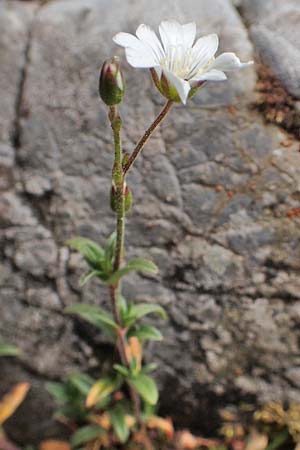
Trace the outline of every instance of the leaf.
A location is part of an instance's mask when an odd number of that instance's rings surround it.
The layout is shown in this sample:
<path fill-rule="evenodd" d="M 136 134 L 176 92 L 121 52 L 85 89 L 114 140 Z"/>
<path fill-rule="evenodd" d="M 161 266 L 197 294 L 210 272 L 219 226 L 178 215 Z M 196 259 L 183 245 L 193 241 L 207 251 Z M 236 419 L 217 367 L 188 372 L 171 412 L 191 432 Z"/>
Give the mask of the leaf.
<path fill-rule="evenodd" d="M 113 262 L 115 254 L 116 244 L 116 234 L 117 233 L 113 232 L 108 239 L 105 246 L 105 259 L 108 261 Z"/>
<path fill-rule="evenodd" d="M 94 305 L 90 305 L 84 304 L 78 303 L 80 304 L 75 304 L 70 306 L 65 309 L 65 312 L 69 314 L 74 314 L 87 321 L 103 331 L 111 337 L 114 337 L 115 331 L 117 329 L 117 325 L 114 321 L 111 315 L 99 307 Z"/>
<path fill-rule="evenodd" d="M 46 384 L 46 388 L 48 391 L 50 393 L 57 403 L 61 405 L 68 401 L 69 397 L 65 387 L 63 383 L 53 382 L 49 382 Z"/>
<path fill-rule="evenodd" d="M 97 276 L 101 278 L 103 274 L 103 272 L 101 272 L 98 270 L 94 270 L 89 272 L 85 274 L 84 274 L 80 277 L 79 284 L 82 287 L 91 279 L 96 276 Z"/>
<path fill-rule="evenodd" d="M 149 340 L 159 341 L 163 340 L 163 337 L 161 333 L 156 327 L 148 325 L 140 325 L 134 330 L 130 330 L 128 334 L 130 335 L 128 336 L 135 336 L 142 342 Z"/>
<path fill-rule="evenodd" d="M 15 411 L 23 401 L 30 387 L 29 383 L 20 383 L 15 386 L 4 396 L 0 402 L 0 424 L 2 425 Z"/>
<path fill-rule="evenodd" d="M 120 295 L 117 296 L 117 301 L 118 309 L 119 309 L 122 321 L 123 322 L 126 317 L 128 308 L 127 302 L 124 296 Z"/>
<path fill-rule="evenodd" d="M 157 363 L 151 363 L 146 365 L 142 368 L 142 372 L 144 373 L 148 373 L 153 371 L 157 369 L 158 365 Z"/>
<path fill-rule="evenodd" d="M 160 305 L 154 304 L 145 303 L 142 303 L 138 304 L 134 304 L 130 305 L 129 313 L 126 320 L 125 321 L 126 326 L 128 327 L 134 323 L 137 320 L 149 314 L 155 314 L 161 317 L 161 318 L 166 319 L 167 315 L 165 311 Z"/>
<path fill-rule="evenodd" d="M 125 351 L 127 359 L 128 360 L 130 364 L 133 359 L 135 359 L 135 366 L 138 373 L 141 369 L 142 355 L 142 347 L 137 337 L 133 336 L 128 339 L 127 345 L 126 343 L 125 347 Z"/>
<path fill-rule="evenodd" d="M 156 416 L 151 416 L 147 419 L 146 424 L 146 426 L 150 429 L 157 429 L 163 432 L 168 439 L 172 439 L 174 436 L 174 428 L 171 419 L 166 419 Z"/>
<path fill-rule="evenodd" d="M 69 376 L 68 380 L 72 385 L 76 387 L 76 388 L 81 394 L 86 395 L 87 395 L 90 390 L 91 387 L 94 383 L 94 379 L 89 376 L 89 375 L 82 373 L 74 373 Z"/>
<path fill-rule="evenodd" d="M 15 346 L 2 343 L 1 345 L 0 343 L 0 356 L 17 356 L 20 354 L 20 350 L 16 347 Z"/>
<path fill-rule="evenodd" d="M 42 442 L 41 442 L 39 446 L 39 450 L 71 450 L 71 447 L 69 443 L 64 441 L 56 440 L 47 440 Z"/>
<path fill-rule="evenodd" d="M 125 377 L 128 377 L 129 373 L 128 369 L 124 366 L 119 364 L 114 364 L 113 367 L 116 371 Z"/>
<path fill-rule="evenodd" d="M 158 392 L 156 384 L 153 379 L 149 377 L 149 376 L 142 373 L 138 373 L 135 377 L 130 377 L 129 380 L 130 382 L 145 401 L 151 405 L 155 405 L 157 403 L 158 399 Z"/>
<path fill-rule="evenodd" d="M 89 416 L 89 418 L 90 422 L 98 425 L 106 431 L 108 431 L 111 427 L 111 420 L 109 415 L 105 412 L 100 415 L 93 415 Z"/>
<path fill-rule="evenodd" d="M 87 238 L 81 237 L 77 237 L 66 241 L 66 245 L 82 254 L 89 265 L 94 269 L 101 269 L 103 261 L 105 260 L 105 254 L 103 248 L 101 247 L 95 242 Z"/>
<path fill-rule="evenodd" d="M 116 378 L 107 377 L 97 381 L 98 382 L 94 383 L 89 392 L 86 401 L 86 408 L 90 408 L 95 405 L 109 395 L 118 388 L 120 383 L 118 379 Z"/>
<path fill-rule="evenodd" d="M 130 432 L 126 422 L 126 415 L 123 407 L 119 404 L 118 404 L 108 413 L 110 413 L 112 424 L 115 432 L 121 443 L 125 443 L 127 441 Z"/>
<path fill-rule="evenodd" d="M 106 282 L 109 285 L 113 285 L 117 283 L 123 276 L 132 271 L 141 271 L 155 274 L 159 271 L 158 270 L 157 266 L 152 262 L 148 260 L 141 258 L 134 258 L 130 260 L 129 260 L 125 267 L 122 268 L 112 274 Z"/>
<path fill-rule="evenodd" d="M 268 444 L 268 438 L 267 434 L 263 434 L 258 432 L 257 430 L 253 430 L 250 434 L 245 450 L 264 450 L 267 448 Z"/>
<path fill-rule="evenodd" d="M 103 429 L 100 427 L 96 425 L 89 425 L 83 427 L 79 429 L 72 435 L 71 440 L 71 444 L 74 448 L 82 444 L 84 444 L 92 440 L 97 438 L 103 433 Z"/>
<path fill-rule="evenodd" d="M 275 450 L 278 448 L 288 439 L 289 435 L 289 431 L 286 429 L 285 429 L 274 436 L 274 437 L 270 443 L 267 447 L 266 450 Z"/>

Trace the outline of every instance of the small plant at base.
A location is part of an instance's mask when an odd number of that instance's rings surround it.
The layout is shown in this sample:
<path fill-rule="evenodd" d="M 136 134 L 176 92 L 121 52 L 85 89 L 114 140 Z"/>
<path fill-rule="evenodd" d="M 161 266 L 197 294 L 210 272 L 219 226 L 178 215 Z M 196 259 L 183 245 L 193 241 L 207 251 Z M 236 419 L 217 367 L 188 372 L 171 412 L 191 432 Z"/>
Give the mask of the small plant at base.
<path fill-rule="evenodd" d="M 227 78 L 224 72 L 241 68 L 250 63 L 243 64 L 234 53 L 225 53 L 216 58 L 214 56 L 218 47 L 218 36 L 211 35 L 198 39 L 195 44 L 196 28 L 195 23 L 181 25 L 175 22 L 161 22 L 160 29 L 162 44 L 153 31 L 147 25 L 140 25 L 137 30 L 136 37 L 127 33 L 119 33 L 114 37 L 114 41 L 125 48 L 127 60 L 134 67 L 149 68 L 155 85 L 167 101 L 162 110 L 138 142 L 130 154 L 123 154 L 121 143 L 122 122 L 117 105 L 124 99 L 125 85 L 119 62 L 115 57 L 104 62 L 100 75 L 99 88 L 100 97 L 107 106 L 114 142 L 114 160 L 111 183 L 111 207 L 116 216 L 116 229 L 103 246 L 84 237 L 79 237 L 69 240 L 67 244 L 73 249 L 81 253 L 90 269 L 79 279 L 82 286 L 93 278 L 97 278 L 106 285 L 110 293 L 111 311 L 107 311 L 96 305 L 76 304 L 68 307 L 66 312 L 84 319 L 107 335 L 111 339 L 118 350 L 119 360 L 112 368 L 112 372 L 109 376 L 90 383 L 89 389 L 78 387 L 80 396 L 86 396 L 84 409 L 81 410 L 83 399 L 79 401 L 78 412 L 74 411 L 75 415 L 81 413 L 90 424 L 76 431 L 72 438 L 72 444 L 75 449 L 90 441 L 99 442 L 99 448 L 102 441 L 110 438 L 110 428 L 114 429 L 114 436 L 121 443 L 127 442 L 130 433 L 136 434 L 146 450 L 152 450 L 153 446 L 147 432 L 147 420 L 149 429 L 149 410 L 158 403 L 158 392 L 155 381 L 149 374 L 153 368 L 153 364 L 143 366 L 143 347 L 148 340 L 160 341 L 163 337 L 158 329 L 139 322 L 147 314 L 156 314 L 165 319 L 166 314 L 162 307 L 156 304 L 129 302 L 123 296 L 121 290 L 121 280 L 132 271 L 138 271 L 156 274 L 158 269 L 153 262 L 142 258 L 133 258 L 124 262 L 125 217 L 132 204 L 132 194 L 127 185 L 127 176 L 148 140 L 169 112 L 174 103 L 185 103 L 208 81 L 219 81 Z M 55 397 L 63 402 L 63 409 L 71 400 L 66 386 L 51 385 L 50 389 Z M 152 412 L 152 425 L 168 428 L 157 417 L 154 421 Z M 126 384 L 127 390 L 121 391 Z M 128 397 L 122 392 L 129 392 Z M 72 411 L 77 407 L 72 405 Z"/>

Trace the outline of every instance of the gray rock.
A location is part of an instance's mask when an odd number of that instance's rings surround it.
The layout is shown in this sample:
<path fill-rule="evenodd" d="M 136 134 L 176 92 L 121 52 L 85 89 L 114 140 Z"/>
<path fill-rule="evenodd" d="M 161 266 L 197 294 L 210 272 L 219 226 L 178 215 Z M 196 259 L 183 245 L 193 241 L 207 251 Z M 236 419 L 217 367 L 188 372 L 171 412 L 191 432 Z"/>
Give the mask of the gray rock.
<path fill-rule="evenodd" d="M 300 96 L 300 53 L 299 49 L 300 37 L 300 33 L 298 25 L 300 18 L 300 6 L 298 0 L 287 0 L 283 2 L 279 0 L 266 0 L 262 2 L 259 0 L 241 0 L 240 8 L 245 18 L 251 26 L 250 29 L 252 39 L 261 57 L 263 63 L 270 67 L 276 76 L 281 80 L 287 91 L 297 98 Z"/>
<path fill-rule="evenodd" d="M 134 196 L 133 209 L 127 218 L 127 256 L 150 256 L 161 267 L 158 277 L 128 276 L 124 283 L 124 292 L 131 300 L 160 303 L 168 310 L 169 322 L 160 324 L 166 339 L 163 345 L 150 345 L 145 356 L 160 363 L 157 378 L 161 391 L 161 412 L 173 416 L 183 426 L 195 426 L 209 432 L 218 420 L 218 408 L 230 399 L 237 404 L 251 396 L 254 401 L 295 399 L 296 376 L 299 364 L 299 297 L 300 243 L 299 218 L 289 219 L 288 210 L 299 207 L 300 156 L 296 144 L 287 149 L 281 145 L 287 136 L 274 126 L 266 126 L 257 112 L 248 109 L 255 96 L 255 66 L 230 76 L 227 83 L 207 84 L 187 107 L 177 105 L 150 142 L 128 178 Z M 107 355 L 108 342 L 91 327 L 63 315 L 64 306 L 80 301 L 108 305 L 107 289 L 94 281 L 83 288 L 79 287 L 78 278 L 86 268 L 84 260 L 64 246 L 65 239 L 78 234 L 103 242 L 113 230 L 115 218 L 109 208 L 110 177 L 113 154 L 107 112 L 98 99 L 97 91 L 99 66 L 104 58 L 115 53 L 124 58 L 122 50 L 114 46 L 110 38 L 119 30 L 132 31 L 142 21 L 156 27 L 161 19 L 172 15 L 182 21 L 196 19 L 201 34 L 216 31 L 221 37 L 221 51 L 236 51 L 243 60 L 252 59 L 252 43 L 265 48 L 267 65 L 277 61 L 279 77 L 283 70 L 278 49 L 268 40 L 279 27 L 281 39 L 289 41 L 292 54 L 286 51 L 284 62 L 298 56 L 290 37 L 292 7 L 298 11 L 297 3 L 287 2 L 288 8 L 274 0 L 239 2 L 244 16 L 253 26 L 249 38 L 241 17 L 229 0 L 152 1 L 151 8 L 146 0 L 122 1 L 112 0 L 108 6 L 97 0 L 54 0 L 36 8 L 36 4 L 1 0 L 0 5 L 0 24 L 4 31 L 1 36 L 0 63 L 4 70 L 0 83 L 0 168 L 5 175 L 0 185 L 0 239 L 2 245 L 0 279 L 0 337 L 19 345 L 23 351 L 23 359 L 1 363 L 0 391 L 17 381 L 29 380 L 34 386 L 24 405 L 27 414 L 17 414 L 9 426 L 10 433 L 18 440 L 35 443 L 43 437 L 59 436 L 60 431 L 51 422 L 53 404 L 44 389 L 44 380 L 61 378 L 73 370 L 95 370 L 95 355 Z M 129 151 L 162 106 L 163 101 L 152 85 L 148 72 L 135 70 L 124 64 L 127 80 L 127 96 L 120 109 L 124 120 L 124 149 Z M 286 77 L 288 89 L 296 88 L 297 68 Z M 275 3 L 289 19 L 287 27 L 274 10 Z"/>

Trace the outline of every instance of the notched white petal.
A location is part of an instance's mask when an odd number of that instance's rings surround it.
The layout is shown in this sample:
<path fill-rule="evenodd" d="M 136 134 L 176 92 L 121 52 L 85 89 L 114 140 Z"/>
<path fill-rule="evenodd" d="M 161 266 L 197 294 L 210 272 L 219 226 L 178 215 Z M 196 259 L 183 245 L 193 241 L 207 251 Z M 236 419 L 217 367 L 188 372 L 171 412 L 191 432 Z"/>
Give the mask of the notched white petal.
<path fill-rule="evenodd" d="M 200 81 L 222 81 L 227 79 L 227 77 L 225 73 L 219 70 L 213 69 L 201 74 L 196 76 L 190 80 L 190 83 L 192 83 Z"/>
<path fill-rule="evenodd" d="M 223 71 L 230 71 L 240 69 L 248 66 L 253 64 L 253 61 L 245 62 L 247 63 L 242 63 L 235 53 L 231 52 L 225 52 L 227 53 L 223 53 L 216 58 L 216 60 L 212 63 L 211 68 Z"/>

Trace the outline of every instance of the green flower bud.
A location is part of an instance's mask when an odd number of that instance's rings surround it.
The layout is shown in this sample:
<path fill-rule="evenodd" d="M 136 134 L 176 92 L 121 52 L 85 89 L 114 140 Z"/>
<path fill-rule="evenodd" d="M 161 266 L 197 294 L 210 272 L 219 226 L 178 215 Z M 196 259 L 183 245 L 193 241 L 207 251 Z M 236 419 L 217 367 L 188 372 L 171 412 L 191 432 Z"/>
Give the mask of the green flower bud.
<path fill-rule="evenodd" d="M 99 93 L 101 98 L 106 105 L 111 106 L 119 104 L 122 100 L 125 92 L 125 81 L 121 71 L 119 62 L 117 57 L 113 57 L 103 63 L 100 74 L 99 87 Z"/>

